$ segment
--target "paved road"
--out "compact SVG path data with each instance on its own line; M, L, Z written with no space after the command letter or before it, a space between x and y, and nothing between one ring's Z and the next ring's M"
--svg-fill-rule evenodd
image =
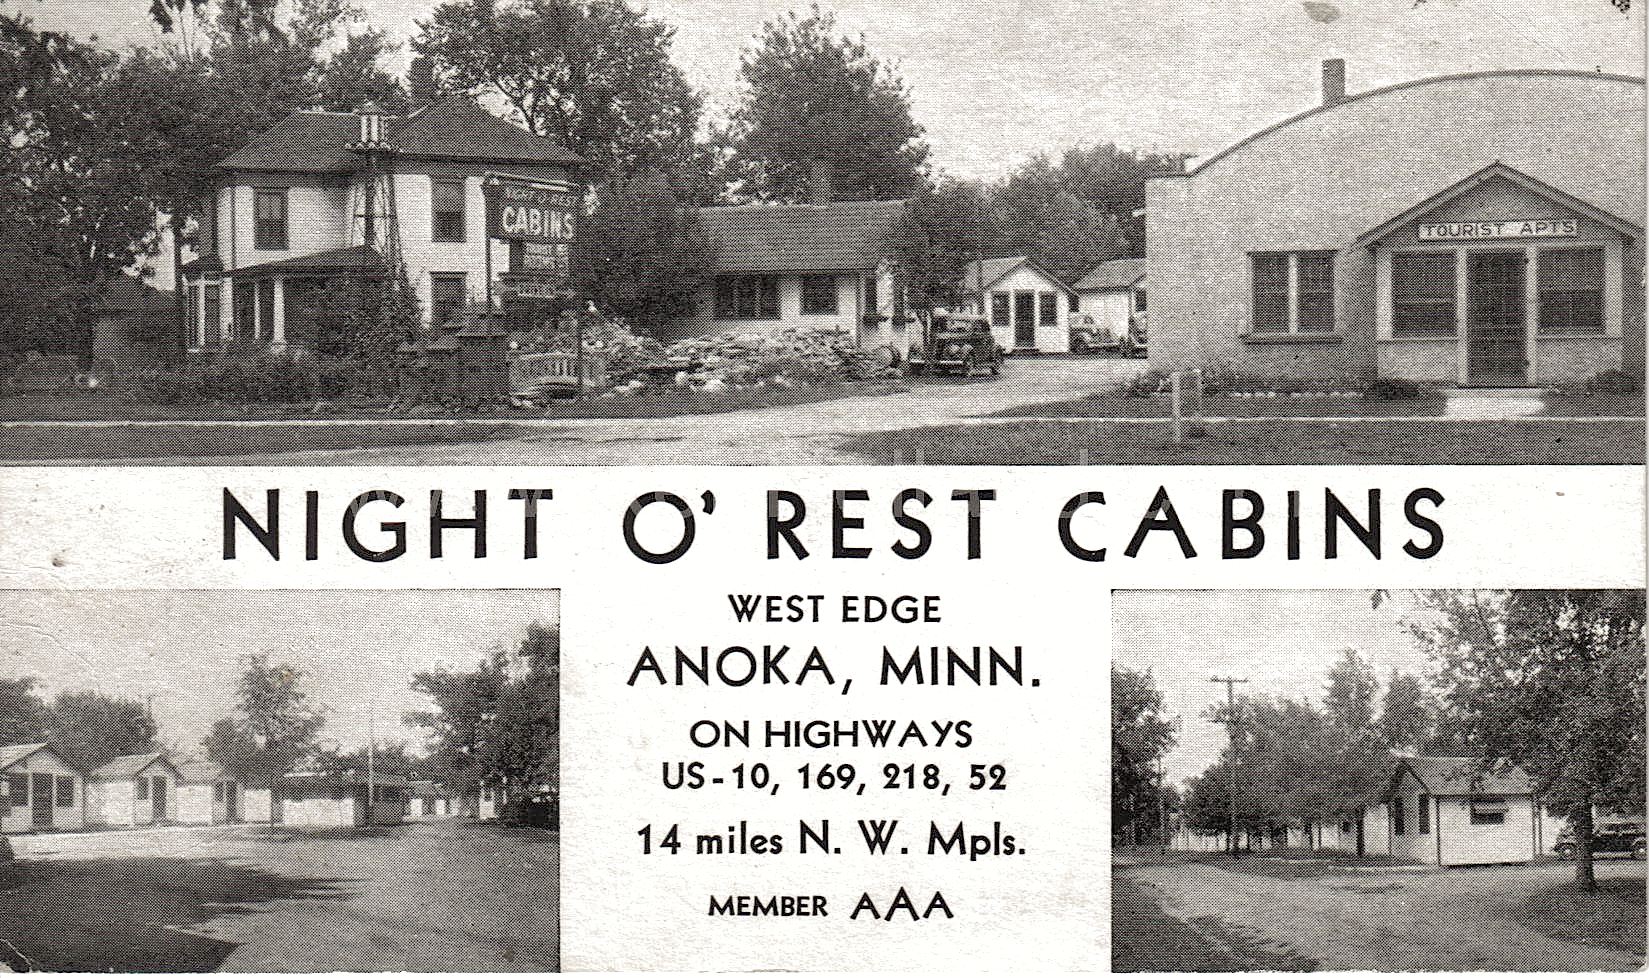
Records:
M198 972L471 971L555 971L558 967L558 845L554 833L453 820L381 829L307 833L272 831L247 825L15 837L19 860L12 882L0 886L0 937L45 970Z
M1146 885L1163 910L1182 921L1215 923L1263 946L1292 949L1324 970L1423 971L1639 971L1643 959L1611 947L1588 945L1544 935L1518 921L1511 910L1534 893L1572 878L1573 866L1555 864L1447 869L1380 867L1338 877L1280 879L1189 862L1175 865L1132 866L1121 869L1130 879ZM1599 862L1598 877L1644 880L1643 863Z
M1067 400L1117 386L1145 369L1145 361L1089 358L1036 358L1010 361L999 378L922 381L903 394L851 397L806 404L660 419L587 419L518 426L497 440L468 444L410 446L209 458L145 459L143 464L214 465L390 465L861 464L865 459L839 449L845 435L949 424L1011 408Z

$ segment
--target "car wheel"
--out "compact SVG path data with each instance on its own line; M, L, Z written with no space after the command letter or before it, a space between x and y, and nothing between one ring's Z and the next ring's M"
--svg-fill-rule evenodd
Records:
M977 365L974 357L970 355L965 359L961 369L961 375L966 378L972 378L976 375Z
M1631 850L1632 858L1636 860L1646 858L1646 843L1640 840Z
M1567 861L1571 861L1575 859L1577 850L1575 845L1571 844L1561 844L1556 847L1555 851L1559 858Z
M994 376L1000 375L1001 369L1001 362L1000 358L992 360L990 367L990 373Z

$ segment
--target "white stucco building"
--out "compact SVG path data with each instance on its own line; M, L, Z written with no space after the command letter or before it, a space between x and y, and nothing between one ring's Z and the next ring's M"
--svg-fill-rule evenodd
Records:
M970 263L965 267L961 286L966 296L963 307L967 312L988 317L996 342L1005 350L1016 353L1064 353L1070 350L1070 315L1077 293L1060 278L1026 256L986 259ZM981 292L987 299L980 302Z
M161 752L117 757L94 769L88 777L86 792L87 824L120 827L162 824L177 821L177 792L179 773L174 764Z
M85 775L47 742L21 745L0 746L0 832L6 834L56 830L76 830L85 827Z

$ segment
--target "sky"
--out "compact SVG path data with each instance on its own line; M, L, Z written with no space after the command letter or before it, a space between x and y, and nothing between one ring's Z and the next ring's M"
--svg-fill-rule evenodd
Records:
M1606 0L1278 0L1177 0L1071 0L889 3L884 0L840 0L830 4L845 31L864 34L872 52L900 66L940 170L959 177L990 178L1003 175L1034 152L1109 141L1131 148L1206 155L1262 127L1319 103L1321 60L1343 56L1351 92L1443 73L1517 67L1565 68L1645 75L1645 2L1623 16ZM765 20L806 4L755 0L636 0L636 4L676 28L674 56L691 83L707 94L714 111L724 111L737 96L739 55ZM156 36L145 18L149 0L0 0L0 10L24 10L43 27L100 35L105 44L151 43ZM434 6L434 0L359 0L372 23L404 41Z
M1164 694L1168 715L1182 717L1178 744L1164 761L1169 782L1179 782L1204 770L1217 759L1228 738L1224 727L1207 720L1206 710L1226 697L1226 686L1208 681L1214 676L1250 679L1236 692L1322 700L1329 669L1347 647L1358 650L1373 666L1383 691L1391 668L1419 675L1427 670L1427 660L1402 622L1405 615L1420 615L1413 596L1397 591L1378 609L1372 607L1371 590L1332 591L1118 591L1113 594L1113 662L1135 670L1150 669Z
M441 666L470 669L496 645L517 645L530 623L559 624L558 591L400 591L190 591L0 592L0 678L37 677L47 698L66 690L86 690L152 700L163 744L188 752L196 749L213 722L231 712L241 656L258 651L305 669L311 701L329 710L321 738L349 751L364 745L374 725L380 743L398 740L421 746L420 734L399 722L405 710L429 708L428 700L408 688L411 674Z

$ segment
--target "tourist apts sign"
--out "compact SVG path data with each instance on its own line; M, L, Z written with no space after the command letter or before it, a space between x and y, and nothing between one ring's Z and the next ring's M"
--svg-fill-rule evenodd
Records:
M1576 237L1580 231L1576 219L1554 218L1525 218L1493 221L1453 222L1421 222L1418 228L1418 238L1422 241L1469 241L1556 237Z
M522 180L494 177L485 185L488 237L510 241L510 268L505 277L506 287L522 298L550 298L565 289L568 272L569 245L574 235L575 217L581 199L577 194L560 187Z

